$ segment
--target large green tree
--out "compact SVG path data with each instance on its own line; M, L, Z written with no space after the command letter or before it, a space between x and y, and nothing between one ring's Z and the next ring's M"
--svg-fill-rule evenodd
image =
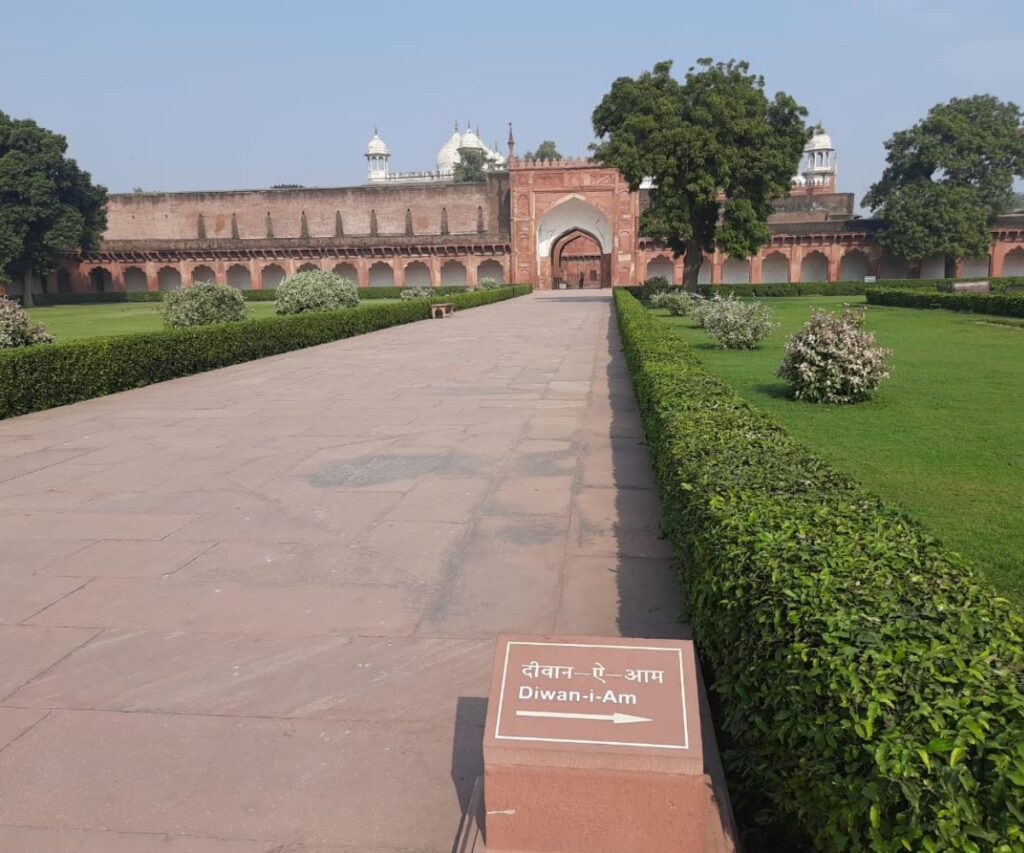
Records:
M24 280L24 304L32 305L31 283L33 274L44 275L54 272L62 252L92 250L97 247L106 226L106 188L93 184L89 174L66 156L67 144L64 137L39 126L32 120L15 120L0 111L0 279Z
M546 161L557 160L561 160L562 156L557 149L556 143L551 140L543 140L535 151L528 152L524 155L524 159L529 160L542 160Z
M695 289L704 253L717 247L732 256L746 257L755 253L768 239L767 221L774 199L787 193L809 133L804 123L807 111L785 92L767 97L762 76L751 74L747 62L700 59L680 82L671 75L672 62L660 62L637 78L619 77L593 113L593 126L599 141L592 146L596 161L617 167L634 191L647 178L652 179L648 208L641 213L641 234L664 242L677 256L684 255L684 285Z
M957 260L986 256L991 239L988 227L994 217L1012 208L1014 201L1014 178L1024 173L1024 137L1017 131L1024 117L1016 104L1003 102L991 95L980 95L935 105L924 119L909 129L897 132L885 143L887 165L880 180L870 188L865 201L887 225L878 238L886 250L915 261L938 254L944 257L946 277L954 277Z
M455 164L453 178L454 182L482 182L486 180L486 160L484 152L477 148L458 148L459 161Z

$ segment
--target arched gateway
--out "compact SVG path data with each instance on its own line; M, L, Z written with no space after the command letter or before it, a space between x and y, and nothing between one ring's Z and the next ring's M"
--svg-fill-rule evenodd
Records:
M637 273L637 227L639 214L638 195L629 191L618 171L583 160L568 160L544 162L512 160L510 164L512 253L515 281L533 281L542 289L557 287L605 287L634 283Z

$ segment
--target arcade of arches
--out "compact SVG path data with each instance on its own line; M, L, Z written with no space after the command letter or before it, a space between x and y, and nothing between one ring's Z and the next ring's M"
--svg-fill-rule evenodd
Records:
M310 269L332 270L362 286L404 286L475 285L482 279L530 283L539 288L632 285L656 274L680 285L684 262L658 244L639 235L639 216L646 202L646 190L631 191L617 171L585 160L523 161L512 158L506 171L489 174L484 183L282 190L278 191L110 195L108 207L108 228L98 252L66 257L55 274L32 285L39 292L166 291L207 280L244 290L276 288L287 275ZM853 196L829 186L795 186L769 219L770 241L752 258L733 258L716 251L704 256L699 278L700 283L769 283L942 277L941 257L914 263L884 254L876 238L879 222L855 217ZM1024 275L1024 215L1014 214L996 220L989 257L958 263L959 277ZM156 221L166 221L158 235L145 230ZM142 205L149 218L135 216Z

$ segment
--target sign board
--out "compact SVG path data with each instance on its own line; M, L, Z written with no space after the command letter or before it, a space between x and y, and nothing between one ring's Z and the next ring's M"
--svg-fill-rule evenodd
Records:
M865 283L876 283L876 276L870 276L866 275L863 279Z
M692 743L699 731L692 644L688 642L620 639L500 637L496 658L494 730L489 733L497 744L561 744L584 750L631 749L641 750L700 751L700 745Z

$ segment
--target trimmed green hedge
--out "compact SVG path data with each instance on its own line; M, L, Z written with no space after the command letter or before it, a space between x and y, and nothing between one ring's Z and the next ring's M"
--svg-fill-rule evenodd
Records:
M530 293L530 285L521 285L444 297L364 306L344 310L318 312L156 332L93 338L0 351L0 419L66 404L289 351L317 345L429 317L431 301L453 301L457 309L470 308Z
M764 297L785 297L811 295L865 295L880 289L910 289L937 292L943 287L950 287L957 282L962 282L967 279L912 279L908 280L887 280L870 283L859 281L743 284L699 284L696 292L708 297L715 294L726 295L732 294L743 297L757 296ZM1001 293L1009 286L1024 286L1024 277L1005 277L988 279L983 277L976 280L988 280L994 292ZM639 286L628 288L635 296L640 297L640 290Z
M1024 318L1024 294L1002 293L989 294L960 292L936 292L926 293L902 289L883 289L867 293L868 304L913 308L937 308L955 311Z
M775 420L744 402L729 386L709 374L683 340L626 292L614 293L619 325L657 475L665 528L678 557L687 613L709 672L730 783L738 813L747 827L772 827L756 849L873 850L1024 851L1024 619L977 581L971 568L902 513L886 505L795 442Z

